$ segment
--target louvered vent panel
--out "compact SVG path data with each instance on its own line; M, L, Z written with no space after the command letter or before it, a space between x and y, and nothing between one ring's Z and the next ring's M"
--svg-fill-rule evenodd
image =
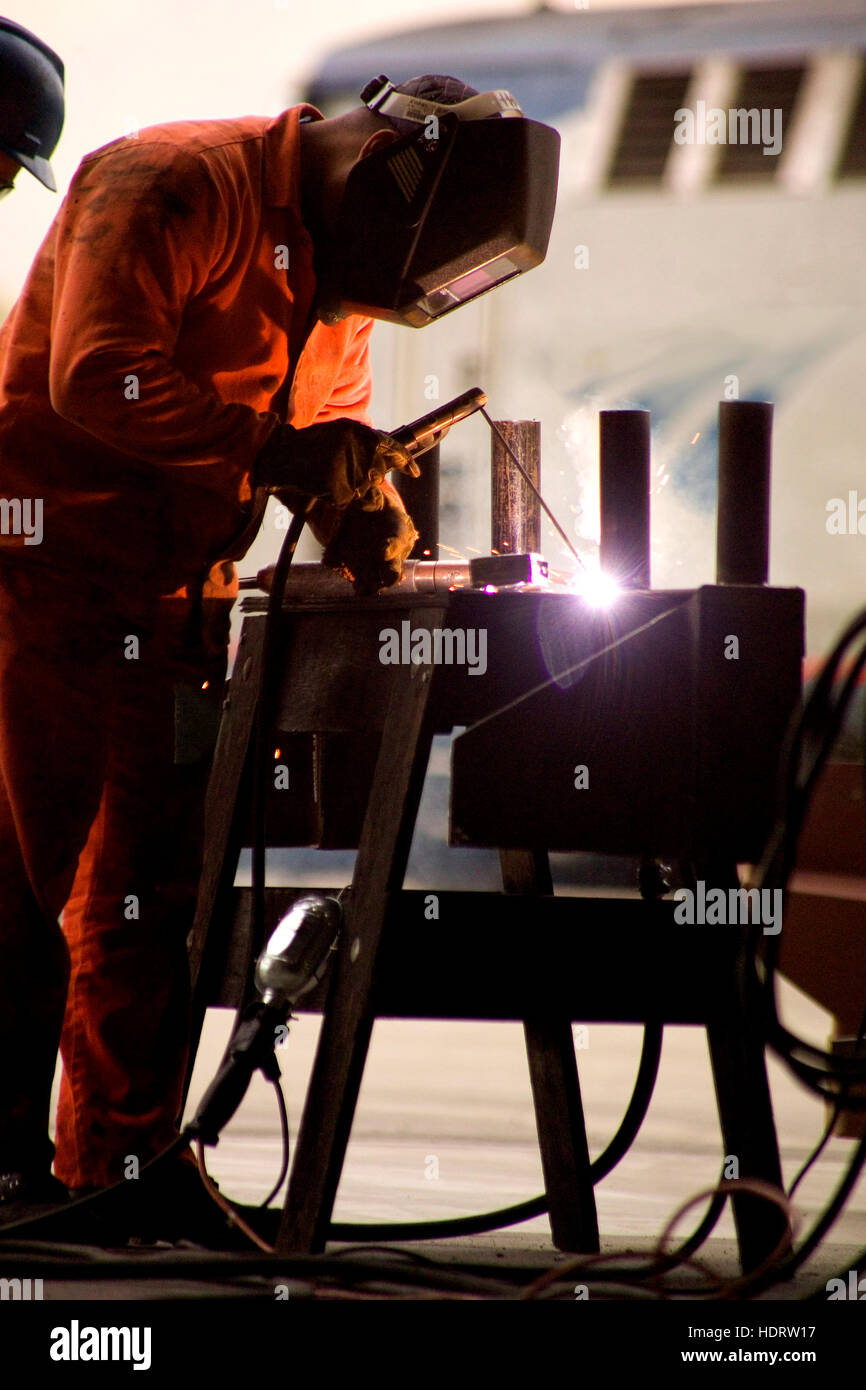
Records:
M683 107L690 74L686 71L673 74L640 74L635 76L621 133L609 175L609 182L612 186L635 183L659 182L674 136L676 111Z
M859 97L854 110L843 153L838 169L838 178L861 177L866 173L866 69L861 75L861 83ZM861 56L866 66L866 55Z
M738 143L726 143L721 147L716 179L725 182L733 180L768 181L775 177L804 73L804 67L745 68L742 72L731 105L734 109L758 110L758 123L750 121L747 126L752 135L754 123L758 125L757 141ZM777 155L764 154L763 135L768 134L768 146L781 127L781 146ZM776 110L781 111L781 118L774 115ZM767 111L770 115L762 118L762 111ZM765 119L767 124L765 129L761 124Z

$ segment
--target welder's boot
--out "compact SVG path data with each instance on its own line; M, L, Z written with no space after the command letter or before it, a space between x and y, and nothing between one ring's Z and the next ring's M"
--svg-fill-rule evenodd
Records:
M182 1158L155 1165L153 1170L144 1172L140 1178L103 1191L103 1196L90 1204L96 1233L101 1222L105 1245L170 1243L188 1242L211 1249L253 1251L256 1245L230 1219L207 1192L194 1163ZM275 1239L280 1214L278 1210L264 1212L259 1208L237 1206L238 1213L264 1239L271 1242ZM70 1198L95 1197L100 1188L70 1189Z
M20 1221L28 1220L45 1215L68 1203L68 1193L64 1185L51 1175L40 1170L36 1172L14 1172L0 1173L0 1227Z

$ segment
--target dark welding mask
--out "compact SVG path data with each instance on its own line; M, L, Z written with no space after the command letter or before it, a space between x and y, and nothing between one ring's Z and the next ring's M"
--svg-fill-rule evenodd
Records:
M546 255L555 205L560 138L553 128L525 117L514 98L505 91L482 92L452 106L400 92L382 75L366 86L360 98L369 108L396 121L396 129L410 131L356 163L349 174L339 213L332 260L320 278L318 316L330 324L352 312L419 328L542 262Z

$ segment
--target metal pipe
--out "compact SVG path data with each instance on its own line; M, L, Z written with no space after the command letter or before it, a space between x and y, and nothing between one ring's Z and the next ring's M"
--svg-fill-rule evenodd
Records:
M508 554L474 558L468 562L407 560L400 583L381 591L381 597L386 599L391 594L442 594L456 587L477 588L545 585L548 580L548 564L538 554ZM304 601L345 601L355 598L352 584L338 573L321 564L310 563L291 566L285 585L286 601L291 604ZM255 577L240 580L240 589L270 592L275 566L269 566L259 571ZM253 599L253 605L262 601Z
M717 541L716 575L718 584L765 584L768 578L769 552L771 447L773 403L758 401L724 401L719 403Z
M351 601L355 597L352 583L333 570L319 563L294 564L289 572L285 586L285 601L290 604L305 600L320 601ZM470 562L419 561L410 559L405 564L401 582L382 592L385 598L389 594L422 593L441 594L456 586L469 587L471 580ZM274 566L269 566L258 572L255 580L241 580L241 588L255 588L269 593Z
M538 499L516 469L500 439L493 433L491 437L491 548L498 553L527 553L541 551L541 519ZM540 486L540 422L528 420L516 421L496 421L498 428L536 486Z
M648 590L650 583L650 412L645 410L602 410L599 414L600 504L600 568L622 587Z

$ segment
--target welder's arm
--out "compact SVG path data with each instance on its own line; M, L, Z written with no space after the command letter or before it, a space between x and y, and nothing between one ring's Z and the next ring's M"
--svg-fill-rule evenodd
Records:
M326 495L307 500L288 490L276 489L278 499L291 508L303 507L310 530L324 548L324 562L353 581L358 592L371 594L400 580L404 562L414 546L417 534L399 495L387 477L377 482L363 501L352 501L346 509L340 509ZM369 346L373 320L359 318L358 327L344 355L338 377L332 385L327 403L322 406L312 424L316 427L335 421L355 420L362 425L370 425L369 407L372 391ZM385 444L384 462L390 462L392 441L380 436Z
M131 140L86 160L78 171L59 215L50 368L51 402L56 412L115 449L153 465L192 465L202 486L217 490L235 503L249 496L249 470L279 419L275 413L260 413L243 404L225 404L175 367L175 351L185 332L195 331L197 304L208 313L204 297L231 245L232 227L241 219L236 190L215 187L211 176L194 157L159 143L142 148Z

